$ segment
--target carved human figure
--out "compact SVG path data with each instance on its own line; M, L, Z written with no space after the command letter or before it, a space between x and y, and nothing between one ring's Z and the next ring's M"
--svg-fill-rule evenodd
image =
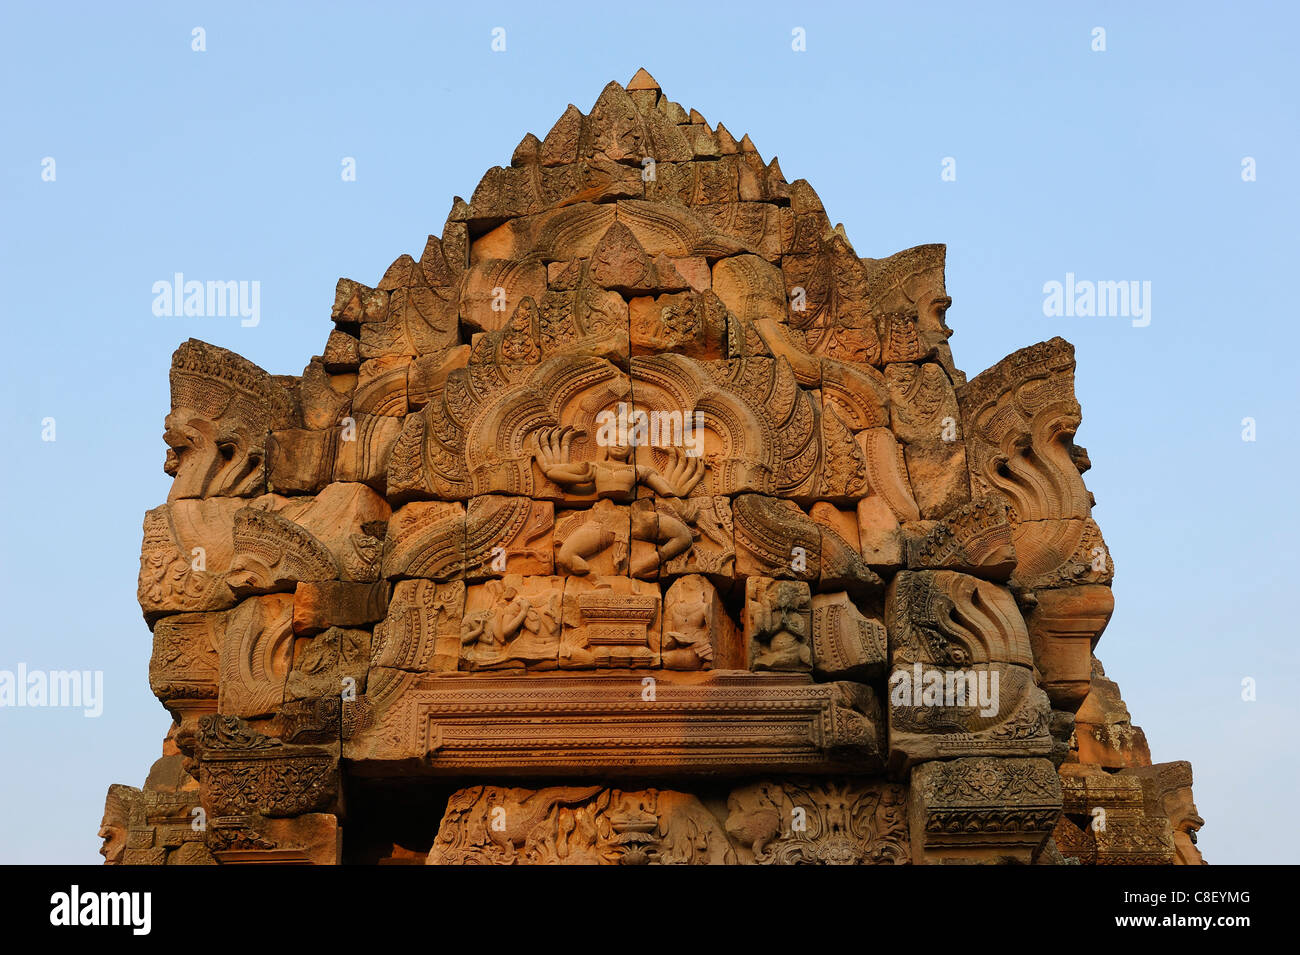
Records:
M619 848L618 863L625 865L647 865L657 856L660 819L654 811L656 790L648 790L640 793L622 793L615 805L611 807L607 817L609 827L613 837L611 841Z
M666 511L650 507L633 509L630 523L631 539L650 542L655 545L654 549L632 563L631 572L633 576L648 577L658 568L690 550L698 534L691 525L698 515L698 509L688 501L683 501L682 515L684 520Z
M668 669L691 670L702 668L705 662L713 659L713 648L710 636L709 612L711 604L711 595L702 589L695 594L695 599L684 599L676 603L670 614L669 625L665 632L662 647L663 666Z
M631 446L607 445L604 459L574 462L569 459L573 440L586 432L566 426L542 428L538 433L536 458L544 476L577 495L595 493L598 497L629 501L633 497L636 485L640 484L665 497L687 497L703 478L707 465L702 457L688 455L683 448L666 448L670 461L667 473L660 472L655 466L634 463Z
M690 456L681 448L667 448L670 464L666 474L651 466L632 462L632 448L625 446L608 446L603 460L572 462L569 455L572 442L582 431L568 427L542 429L538 434L538 463L546 477L568 490L582 494L595 493L603 499L630 500L638 483L660 495L685 499L704 477L707 466L703 458ZM690 550L696 535L689 523L697 513L693 506L682 510L686 520L654 508L634 509L630 521L631 539L653 543L654 549L638 559L631 569L632 576L650 577L658 567ZM616 542L618 531L597 520L579 528L569 536L556 554L557 561L571 573L581 575L590 572L586 559Z
M507 646L518 633L524 622L531 606L528 600L520 596L515 587L507 585L499 588L499 603L492 607L467 616L462 627L461 642L465 648L464 657L475 667L484 668L500 664L508 659Z
M612 547L609 568L613 573L621 574L626 572L629 553L628 534L629 522L626 510L606 501L601 501L587 511L579 512L577 517L571 516L559 525L563 535L557 533L555 560L558 571L576 576L586 576L594 570L590 559Z
M1121 776L1130 775L1142 778L1148 798L1147 816L1165 815L1170 826L1175 854L1174 865L1205 865L1204 860L1197 846L1197 832L1205 823L1194 802L1192 788L1193 781L1191 765L1186 760L1125 769L1120 772Z
M492 669L516 663L554 665L558 649L558 625L553 605L554 601L525 596L514 583L492 580L484 585L492 600L491 607L465 615L461 630L462 658L474 669Z
M751 670L775 670L806 669L811 667L811 650L808 642L809 634L810 601L808 584L782 580L770 582L758 601L753 602L752 613L755 626L751 648Z

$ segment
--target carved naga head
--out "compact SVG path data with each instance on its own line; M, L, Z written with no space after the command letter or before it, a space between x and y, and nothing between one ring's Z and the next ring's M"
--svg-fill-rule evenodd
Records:
M121 864L126 846L132 805L141 798L141 790L119 784L110 785L107 795L101 825L98 834L103 843L99 851L108 865Z
M288 394L261 368L231 352L190 338L174 353L170 375L172 411L166 416L164 438L168 448L164 470L175 479L168 500L220 496L245 496L259 492L263 481L267 435L289 408Z
M1158 765L1158 782L1162 795L1163 808L1171 827L1176 854L1175 864L1190 865L1203 865L1204 861L1196 843L1198 830L1204 825L1204 820L1199 814L1193 799L1191 764L1185 761Z

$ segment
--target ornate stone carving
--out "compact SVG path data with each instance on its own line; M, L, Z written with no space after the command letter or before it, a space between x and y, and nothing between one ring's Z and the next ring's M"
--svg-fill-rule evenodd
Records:
M916 539L909 548L908 565L913 568L948 569L1003 582L1009 578L1016 565L1016 555L1006 507L1002 500L985 498L970 502L949 513L922 537Z
M661 651L662 664L667 669L679 670L720 669L740 669L746 666L739 631L731 620L715 587L708 579L697 574L676 579L667 589L664 600L664 618Z
M558 667L561 645L561 599L564 581L559 577L525 577L513 574L468 588L460 635L460 670L521 669L550 670Z
M977 497L998 495L1007 501L1017 558L1015 581L1026 588L1109 582L1113 572L1106 547L1090 514L1092 499L1080 476L1089 466L1086 450L1074 445L1073 438L1082 416L1074 394L1074 348L1058 337L1014 353L964 386L958 395L968 445L972 492Z
M314 497L282 497L270 494L253 502L257 506L295 523L328 551L344 581L373 582L379 580L384 528L392 513L386 500L365 484L350 482L332 483Z
M204 830L193 825L199 801L197 787L182 791L147 788L143 790L115 785L110 787L100 831L104 844L100 850L106 865L193 865L215 864L204 844Z
M846 588L858 592L878 590L882 582L850 545L831 529L820 525L805 514L792 502L754 495L741 495L732 501L737 557L737 576L760 576L816 582L830 589Z
M561 668L616 667L657 667L660 663L661 625L661 595L657 585L624 577L591 575L587 577L571 577L565 582L563 594L563 635L559 650L559 664Z
M396 262L380 284L387 292L369 293L386 301L386 307L380 320L362 322L360 329L360 355L364 360L392 356L414 356L455 346L460 341L457 325L456 300L453 288L428 284L429 276L407 258ZM375 302L375 309L380 308L380 302Z
M663 295L634 297L629 302L630 331L632 355L653 355L668 352L706 360L717 360L725 357L729 321L735 321L725 305L712 290L686 291Z
M410 577L443 580L462 578L466 567L466 536L465 509L460 503L430 502L411 502L396 511L387 526L382 567L382 574L389 579Z
M947 341L952 334L945 321L946 311L953 300L946 294L944 278L946 247L942 245L924 245L905 250L883 259L864 259L868 277L868 292L872 313L884 331L884 361L889 362L914 362L934 357L957 384L964 384L964 377L956 371Z
M885 371L890 393L892 430L903 446L903 455L921 518L939 518L967 502L971 497L964 441L960 440L960 413L953 387L943 369L937 364L888 364Z
M199 732L200 774L199 778L203 808L210 817L257 813L270 817L288 817L328 809L337 799L337 748L289 745L252 730L244 721L222 716L202 718Z
M975 757L923 763L912 771L909 798L909 826L913 843L913 859L929 862L1029 862L1054 828L1061 812L1062 785L1051 763L1044 759L999 759Z
M871 491L883 499L899 521L914 521L920 519L921 514L908 476L902 447L889 429L882 427L872 427L856 433L856 439L861 446L868 473L868 480Z
M807 254L785 255L781 264L785 289L800 288L805 290L806 307L801 311L789 310L787 322L809 352L844 362L879 364L883 358L880 337L870 310L867 269L842 234L828 230ZM821 205L810 188L805 188L790 202L796 218L816 215L825 218Z
M364 692L371 651L371 634L367 631L333 627L309 639L296 640L293 664L287 679L285 693L286 699L301 699L340 694L354 696Z
M202 763L200 779L204 794L205 809L212 815L230 815L257 811L270 817L295 816L331 807L336 796L335 761L327 754L240 759L229 759L208 755Z
M134 805L140 798L141 792L138 788L113 783L109 788L106 798L104 811L98 835L103 841L100 852L108 865L121 864L125 853Z
M1061 768L1063 795L1063 814L1056 830L1056 844L1066 859L1076 859L1089 864L1166 865L1175 863L1176 853L1172 829L1158 798L1153 801L1154 792L1150 785L1157 777L1142 777L1109 773L1097 766L1070 764Z
M1030 667L1034 663L1028 632L1015 600L1007 590L992 583L950 571L903 571L896 575L889 587L886 614L890 629L891 662L896 665L909 665L915 662L937 666L960 667L981 663L1010 663Z
M467 508L465 531L466 575L472 580L511 573L529 576L547 576L554 571L554 505L548 501L534 501L527 498L488 495L472 499Z
M154 634L149 684L174 721L143 790L113 789L103 831L112 860L147 863L389 862L794 863L978 861L1197 861L1189 773L1151 766L1145 738L1091 654L1111 612L1113 569L1083 482L1072 347L1059 338L1020 350L967 383L949 350L943 245L921 246L881 258L861 258L805 180L791 181L749 141L670 100L644 70L625 87L610 83L587 115L571 106L546 136L525 135L506 165L490 169L418 256L400 254L373 286L340 278L324 345L299 376L273 376L224 349L189 340L173 356L166 433L169 500L146 515L137 598ZM1122 834L1131 807L1131 843L1097 841L1063 805L1055 770L1100 789L1109 773ZM208 812L207 833L185 835L186 807ZM428 837L448 786L455 786L431 852Z
M427 861L431 864L566 864L611 865L735 864L735 854L719 822L699 800L689 794L651 789L631 792L594 786L553 787L539 790L478 786L453 793Z
M240 716L255 716L269 714L284 701L285 683L293 660L293 638L292 625L293 597L287 593L247 598L229 614L220 650L220 678L219 712Z
M168 446L165 471L175 479L167 500L214 497L248 497L264 491L267 435L272 428L287 425L290 414L290 396L270 375L238 354L190 338L173 355L171 373L171 410L167 417L164 438Z
M335 815L328 813L307 813L290 818L269 818L254 814L238 814L213 818L209 827L206 841L212 857L220 864L337 865L342 863L342 830Z
M1137 777L1143 781L1144 814L1151 818L1165 817L1168 821L1175 850L1174 865L1205 865L1197 844L1197 833L1204 823L1197 810L1192 795L1192 767L1186 760L1121 770L1120 775Z
M330 551L301 525L274 513L254 507L235 512L233 534L235 552L225 581L239 596L287 590L291 592L299 581L324 581L339 577L340 570Z
M1028 632L1012 594L995 584L950 571L902 571L891 582L886 607L890 644L889 712L891 761L898 767L923 760L961 755L1036 756L1051 752L1048 697L1035 685Z
M226 626L226 613L205 613L201 614L178 614L164 618L155 624L153 650L149 668L151 690L163 702L185 699L217 699L219 677L219 654Z
M682 673L661 669L648 685L642 674L462 674L456 677L406 674L374 714L372 723L345 745L345 756L356 764L422 766L425 772L446 775L480 772L501 775L598 775L607 771L609 752L618 752L620 773L740 774L770 767L772 772L877 771L882 767L880 707L871 688L853 683L814 684L801 674ZM369 687L374 688L379 672L372 668ZM495 714L510 714L504 723Z
M895 666L890 673L888 707L890 766L897 770L928 760L965 755L1000 756L1048 756L1054 744L1050 734L1050 705L1045 694L1035 686L1030 669L1006 664L981 664L960 668L924 667L917 662L910 667Z
M727 831L739 844L740 862L764 865L815 864L843 865L866 864L907 864L911 859L906 816L906 788L886 783L866 784L859 781L831 780L792 780L779 783L761 782L733 790L728 801Z
M821 679L866 682L875 678L884 672L887 662L887 638L885 624L863 615L846 592L816 594L811 598L812 616L811 637L814 673Z
M629 569L631 521L630 511L605 499L587 510L564 512L555 525L555 553L557 569L569 576L627 574Z
M762 670L807 672L812 670L812 603L808 584L794 581L780 581L762 577L751 577L746 580L744 623L744 638L748 651L749 668L756 671Z
M238 499L218 498L203 501L178 500L147 512L145 516L138 588L138 599L147 620L152 620L169 613L222 610L234 606L235 596L225 579L234 555L231 534L235 515L246 503Z
M904 787L846 781L797 781L756 783L731 791L725 825L697 798L687 793L652 789L630 791L592 786L552 787L538 790L485 785L459 790L451 795L427 863L434 864L728 865L733 864L896 864L909 862Z
M402 580L395 585L385 620L376 626L372 643L372 665L377 669L416 672L456 671L461 647L461 624L465 611L465 584L459 581L439 584L429 580ZM376 695L377 687L372 681L369 695Z
M719 496L705 497L654 499L657 523L656 536L660 541L656 547L658 576L662 579L681 574L703 574L724 582L732 580L735 572L735 555L733 521L730 498ZM683 549L676 545L684 544L688 534L691 542Z

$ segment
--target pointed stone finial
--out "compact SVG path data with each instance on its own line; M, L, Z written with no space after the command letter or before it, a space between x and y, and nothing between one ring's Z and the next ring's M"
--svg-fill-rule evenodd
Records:
M521 141L512 155L511 167L519 167L537 163L542 144L530 131Z
M731 134L720 121L716 130L716 134L720 147L720 152L724 155L739 153L739 145Z
M660 88L657 82L644 68L639 68L627 85L625 89L629 92L641 90L650 90L659 91Z

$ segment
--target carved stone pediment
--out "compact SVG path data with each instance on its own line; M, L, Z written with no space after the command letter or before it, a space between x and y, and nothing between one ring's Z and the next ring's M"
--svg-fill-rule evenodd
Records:
M1093 654L1113 609L1113 564L1092 513L1072 345L1058 337L1022 348L968 381L952 356L942 244L862 257L805 180L791 181L749 141L671 101L643 69L625 86L609 83L586 114L571 105L544 137L531 134L452 209L440 233L366 283L340 278L321 349L298 375L274 375L232 352L190 339L174 353L165 428L168 500L145 515L137 597L153 636L149 686L175 720L145 789L113 788L101 831L111 863L861 864L1080 861L1199 862L1189 769L1152 767L1145 737ZM1112 807L1116 827L1094 837L1079 816L1089 799ZM183 834L185 809L207 814L199 836Z

